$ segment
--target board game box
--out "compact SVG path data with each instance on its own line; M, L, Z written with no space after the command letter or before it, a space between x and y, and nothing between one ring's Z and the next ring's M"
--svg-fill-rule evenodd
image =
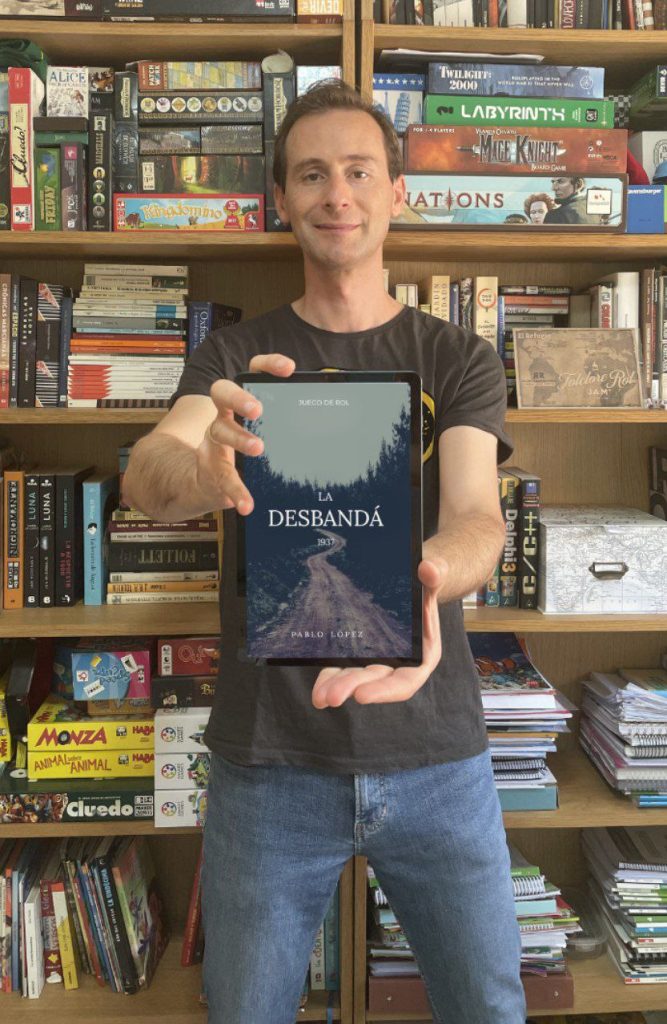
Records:
M58 780L49 787L38 781L28 781L26 769L14 769L10 766L0 778L0 823L29 824L51 824L86 821L144 820L153 818L153 778L141 777L131 781L76 779Z
M173 827L194 826L203 827L206 819L207 801L207 789L194 788L187 790L156 790L155 816L154 823L156 827Z
M83 752L78 750L46 751L28 750L28 777L37 781L50 778L63 779L72 777L94 779L107 778L144 777L154 776L154 755L152 750L92 750Z
M152 752L154 741L154 722L145 718L96 718L89 716L71 703L51 694L28 723L27 734L28 750L36 752L55 749L108 751L145 749Z
M142 193L134 195L116 194L114 198L114 230L184 230L260 232L264 230L264 195L204 195L194 196L186 194L163 195Z
M578 98L601 99L604 95L604 67L594 67L550 66L546 65L442 62L430 62L429 66L428 91L435 94L450 94L563 98Z
M140 191L145 193L152 192L159 194L259 194L264 188L265 169L263 156L221 155L159 155L140 158Z

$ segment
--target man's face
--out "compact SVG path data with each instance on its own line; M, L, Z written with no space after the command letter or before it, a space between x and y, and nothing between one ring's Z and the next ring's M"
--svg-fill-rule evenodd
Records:
M380 252L391 218L397 215L404 203L405 183L402 175L394 182L390 180L383 134L374 119L365 112L353 110L336 110L304 117L295 124L288 136L286 146L287 171L285 193L277 185L275 191L276 207L281 219L289 223L305 255L312 263L329 270L345 270L357 266Z
M560 200L566 199L572 196L575 190L573 180L567 177L560 177L552 179L552 187L556 198Z

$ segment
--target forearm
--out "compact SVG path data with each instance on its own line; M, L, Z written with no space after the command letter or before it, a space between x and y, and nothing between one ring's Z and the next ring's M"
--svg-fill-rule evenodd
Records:
M197 517L212 510L210 500L203 492L197 482L197 458L195 449L168 433L153 433L137 441L133 448L123 480L123 499L126 504L139 509L152 518L164 522L178 522Z
M443 603L459 599L474 591L489 579L504 547L505 533L503 525L496 519L484 513L452 520L423 544L423 559L432 559L438 564L445 562L447 568L444 574L444 580L438 592L438 602Z

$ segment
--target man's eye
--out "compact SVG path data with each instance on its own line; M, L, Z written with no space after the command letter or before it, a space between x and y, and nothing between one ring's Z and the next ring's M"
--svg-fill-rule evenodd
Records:
M304 180L309 181L314 181L319 180L322 176L320 172L313 171L306 174Z
M368 174L366 171L359 169L352 171L354 177L361 180L368 178Z

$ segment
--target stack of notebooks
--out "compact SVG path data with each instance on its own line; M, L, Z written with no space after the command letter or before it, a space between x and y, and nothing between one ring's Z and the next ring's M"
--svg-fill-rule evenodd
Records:
M591 829L582 831L582 844L591 874L590 893L607 939L609 955L626 984L667 982L667 829L655 827L650 829L634 828Z
M629 669L611 673L594 672L583 684L580 743L605 780L617 791L631 796L634 802L640 807L667 806L667 671L660 669Z
M528 1006L550 1006L563 1009L573 1004L573 980L566 967L564 954L568 936L582 931L577 916L561 895L560 890L546 879L539 866L529 863L517 849L510 845L511 872L517 918L521 935L521 972ZM418 966L397 917L392 910L371 866L367 863L368 895L368 939L369 1011L378 1012L388 1008L397 1013L420 1012L429 1008L425 990Z
M524 641L511 633L473 633L468 636L480 682L482 701L493 762L495 780L503 810L553 810L558 806L557 780L546 764L546 755L555 751L558 733L568 732L567 721L572 715L572 707L561 694L556 691L532 664Z
M521 934L521 973L542 976L557 974L564 975L566 970L564 954L568 936L581 931L576 914L563 898L558 888L548 881L538 865L530 864L517 848L510 843L511 873L515 899L516 912Z

